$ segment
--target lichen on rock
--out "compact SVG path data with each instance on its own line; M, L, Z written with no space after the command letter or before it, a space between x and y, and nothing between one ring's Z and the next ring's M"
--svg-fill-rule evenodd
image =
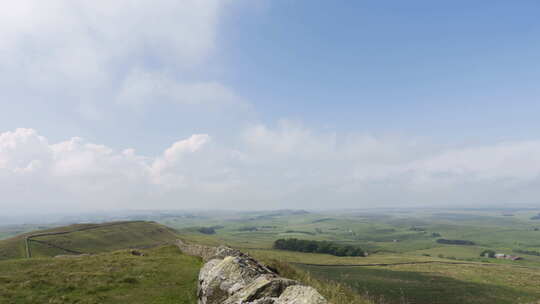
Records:
M327 304L326 300L312 287L301 285L299 282L281 277L273 271L246 254L226 246L214 247L195 245L191 249L189 244L179 241L178 245L181 250L187 254L196 255L200 253L203 260L207 261L199 273L199 283L198 290L199 304Z

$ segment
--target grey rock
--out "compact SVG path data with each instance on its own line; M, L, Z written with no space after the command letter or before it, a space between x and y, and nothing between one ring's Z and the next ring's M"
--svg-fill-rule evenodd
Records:
M187 244L179 240L176 245L186 254L200 256L206 263L199 272L198 304L329 304L314 288L301 285L296 281L280 277L273 271L246 254L234 249L224 246L215 247Z
M298 284L296 281L282 278L277 278L271 275L262 275L227 299L223 304L259 303L274 303L277 298L285 291L287 287Z
M215 259L211 260L204 266L199 275L199 304L206 304L222 303L228 298L254 281L260 276L264 274L272 276L268 269L261 265L256 261L250 258L243 257L227 256L223 260Z
M320 295L317 290L309 286L302 286L299 285L295 286L291 286L286 289L277 300L274 304L326 304L328 303L325 298Z

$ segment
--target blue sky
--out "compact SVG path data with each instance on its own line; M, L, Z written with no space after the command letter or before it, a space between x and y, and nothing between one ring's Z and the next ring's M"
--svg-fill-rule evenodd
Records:
M431 1L360 1L344 3L324 1L274 1L264 9L254 13L252 8L243 8L241 16L227 17L224 29L233 33L222 35L226 48L223 56L229 81L255 104L269 120L285 116L298 117L314 125L327 124L342 130L356 129L389 132L403 132L437 137L442 136L454 141L468 137L474 140L535 136L539 131L535 117L539 109L537 80L540 75L540 27L537 19L539 6L535 1L510 2L506 1L453 1L444 3Z
M161 0L151 4L135 0L121 0L111 3L32 0L8 5L0 14L0 88L0 180L7 210L21 202L45 211L49 206L77 210L133 208L234 208L283 207L324 208L330 202L337 207L394 206L537 205L540 177L540 144L538 115L540 111L540 26L538 1L333 1Z

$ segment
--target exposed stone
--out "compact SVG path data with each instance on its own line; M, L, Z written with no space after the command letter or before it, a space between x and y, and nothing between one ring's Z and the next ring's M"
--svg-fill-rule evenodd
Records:
M229 297L254 281L255 279L264 274L272 275L268 270L254 260L244 257L227 256L223 260L215 259L208 262L201 271L199 277L199 297L201 304L223 303Z
M132 249L131 248L130 252L132 255L139 256L144 256L146 255L142 252L138 250Z
M327 304L327 301L313 288L309 286L290 286L284 291L275 303L276 304Z
M237 250L225 246L215 247L192 245L180 241L176 244L186 254L201 256L207 262L199 272L198 304L327 304L327 302L314 288L301 285L296 281L280 277L274 271L260 263L248 255Z
M250 303L272 303L285 291L287 287L298 284L298 282L292 280L281 278L277 278L272 275L262 275L254 281L227 299L223 304Z

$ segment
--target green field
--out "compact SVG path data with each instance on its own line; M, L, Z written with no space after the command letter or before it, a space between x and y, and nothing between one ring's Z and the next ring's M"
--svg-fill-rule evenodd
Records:
M158 245L173 241L177 238L176 234L169 228L153 222L134 221L130 222L123 222L100 224L80 224L26 233L21 235L0 241L0 260L4 259L21 258L27 257L27 250L26 246L28 246L32 257L51 257L57 255L79 253L96 253L121 249L126 248L140 248ZM68 231L69 233L54 235L42 235L49 233L63 233ZM29 238L28 245L25 239Z
M299 211L282 210L265 212L223 213L210 213L191 216L155 218L155 222L126 222L116 225L76 225L47 230L51 232L93 227L89 230L51 236L37 236L30 244L33 258L29 260L8 261L11 263L37 263L47 257L66 253L61 248L87 253L108 252L124 248L155 246L179 238L189 242L212 245L226 244L249 253L263 262L274 265L285 275L314 286L335 304L346 303L409 304L500 303L540 303L540 256L516 253L515 250L540 251L540 221L530 219L540 210L373 210L311 213ZM329 241L344 245L357 246L369 252L368 257L338 257L333 255L276 250L272 249L273 241L284 238ZM36 234L32 232L0 241L0 258L25 258L25 237ZM523 260L515 261L483 257L479 254L487 249L500 253L519 255ZM471 241L471 245L453 245L437 243L438 238Z
M456 303L536 303L540 296L540 256L513 253L513 249L540 251L540 231L534 228L540 227L540 221L531 219L539 210L413 210L370 210L366 211L311 213L292 213L287 211L260 213L249 213L227 218L211 217L198 222L196 226L218 226L213 235L203 234L169 219L166 223L179 229L184 239L207 244L217 244L224 243L240 248L265 261L277 260L283 263L294 263L294 267L307 271L315 278L344 284L353 289L360 295L371 298L377 303L451 304ZM270 250L274 241L281 238L292 238L330 241L342 244L358 246L371 252L368 257L337 257L332 255ZM487 248L499 253L514 254L525 258L519 261L503 260L481 257L480 253ZM473 246L440 244L435 241L439 238L474 241ZM382 266L349 266L359 264L401 264ZM321 266L316 264L335 266Z
M473 264L456 265L444 264L411 264L381 267L337 267L301 266L301 268L308 271L316 277L342 282L354 288L359 293L366 293L392 303L468 303L531 303L536 300L540 299L540 286L534 282L540 282L540 269L527 269L504 266L497 266L493 267Z
M84 303L88 304L109 303L180 303L191 304L196 303L196 290L198 273L201 266L201 259L182 255L176 246L165 245L160 247L143 250L144 256L135 256L128 250L123 250L81 257L63 258L43 258L19 259L0 261L0 303L12 304L21 303Z

